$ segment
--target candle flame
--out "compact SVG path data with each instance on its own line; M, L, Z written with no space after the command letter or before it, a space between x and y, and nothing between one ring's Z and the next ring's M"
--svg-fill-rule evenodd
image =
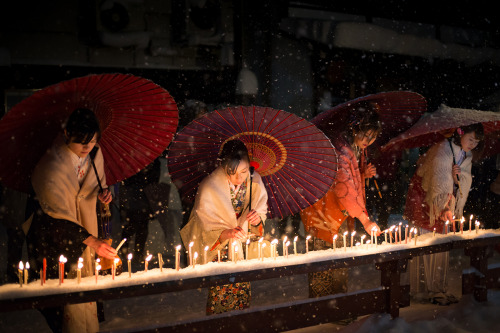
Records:
M298 240L298 236L295 236L294 238L294 242L296 242Z
M79 262L83 263L83 259L81 256L78 260L78 262Z
M311 237L309 234L306 238L306 240L309 240Z
M149 261L152 259L152 254L149 254L146 258L146 259L144 260Z
M388 233L389 230L387 229L383 231L385 232L383 233Z
M335 234L333 237L334 240L336 240L338 236L338 234Z
M247 239L246 243L247 245L250 244L250 239Z
M465 220L465 219L462 215L461 222L462 224Z
M194 244L194 242L190 242L189 245L189 247L192 247Z
M128 256L128 260L131 260L132 258L132 253L129 253Z
M100 261L100 258L97 258L96 261L98 263L100 263L101 259Z
M472 220L473 216L473 214L470 215L470 220Z
M26 262L25 269L28 270L29 270L30 267L29 262Z
M400 222L399 224L401 227L402 223L402 222Z
M360 246L360 242L356 242L355 246Z
M417 229L415 227L414 232L414 234L417 235Z
M235 250L234 248L236 254L238 251L238 246L235 246Z
M266 243L263 243L262 246L262 248L265 248L266 247Z
M209 247L207 246L205 246L204 251L208 251Z
M356 233L356 231L353 231L351 234L351 236L354 236Z
M98 272L101 268L101 265L98 264L96 267L96 269Z
M287 241L286 244L286 246L289 246L290 242L291 241Z
M59 259L60 262L62 263L66 263L67 262L67 258L62 255L61 255Z
M414 229L413 226L410 230L410 233L412 233Z
M366 244L370 244L371 242L372 241L368 240L367 239Z
M362 234L361 239L364 239L366 236L367 235L363 235Z
M344 232L344 236L345 236L349 233L347 232L348 231Z
M258 242L261 243L263 242L264 238L265 237L261 237Z
M115 258L114 261L115 264L119 264L117 263L121 260L119 258Z
M181 249L181 245L177 245L176 248L176 250L180 250Z
M445 224L449 224L449 220L447 220Z
M198 254L196 251L194 254L194 259L197 259L198 258Z
M271 243L273 244L277 244L278 243L278 239L274 239Z
M81 269L83 267L83 263L82 262L78 262L78 269Z
M24 265L22 261L20 261L19 264L19 270L23 270L24 269Z

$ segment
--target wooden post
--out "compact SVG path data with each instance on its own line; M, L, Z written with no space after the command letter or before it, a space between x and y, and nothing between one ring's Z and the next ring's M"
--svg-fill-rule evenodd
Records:
M466 247L464 250L464 254L470 257L470 265L478 271L474 276L474 281L473 294L475 299L479 302L483 302L487 301L487 287L486 285L488 273L488 258L492 254L487 252L487 246L480 246L476 247Z
M401 292L400 281L400 277L401 273L406 271L408 260L407 258L403 259L399 259L386 262L378 263L376 264L376 268L381 271L381 285L384 289L388 290L389 295L387 299L386 310L391 316L393 318L399 317L399 310L401 302L403 296Z

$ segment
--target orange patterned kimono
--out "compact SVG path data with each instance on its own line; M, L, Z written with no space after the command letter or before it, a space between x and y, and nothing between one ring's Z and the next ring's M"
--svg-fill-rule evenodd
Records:
M313 236L332 244L332 239L348 216L359 219L363 224L370 223L366 208L366 204L363 173L366 166L365 157L365 150L361 151L359 165L352 147L343 139L339 139L334 142L334 146L339 150L339 167L335 182L324 197L311 206L301 211L301 218L307 232Z

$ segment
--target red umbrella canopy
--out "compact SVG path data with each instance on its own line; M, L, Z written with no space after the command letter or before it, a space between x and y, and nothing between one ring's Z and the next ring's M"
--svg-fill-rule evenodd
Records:
M38 91L12 108L0 121L0 140L4 143L0 155L0 181L8 187L26 192L31 191L30 176L36 164L62 130L63 125L69 115L77 108L88 108L94 111L100 123L102 134L100 143L105 161L105 171L108 184L113 184L133 175L149 164L164 151L171 141L176 130L178 122L178 111L175 101L165 89L146 79L126 74L99 74L77 78L55 84Z
M378 112L382 126L382 131L374 144L378 146L384 144L393 137L409 128L420 118L427 108L427 103L424 97L418 93L407 91L392 91L368 95L340 104L329 110L323 112L312 119L311 122L324 132L330 138L332 138L342 131L349 122L353 112L363 112L358 106L371 104Z
M500 131L500 113L496 112L483 111L470 109L451 108L443 104L435 112L424 115L421 119L405 132L394 138L382 147L382 151L386 152L419 147L429 146L451 135L456 128L477 123L482 123L485 131L485 151L483 156L491 155L500 152L498 136Z
M291 113L266 107L252 106L237 106L211 112L191 122L179 132L169 148L168 157L168 168L172 179L179 189L182 197L188 200L193 200L201 180L218 166L218 155L224 143L237 138L243 141L248 149L252 165L256 165L256 171L262 176L268 195L269 216L283 218L313 204L325 194L333 183L337 168L337 154L329 139L313 124Z

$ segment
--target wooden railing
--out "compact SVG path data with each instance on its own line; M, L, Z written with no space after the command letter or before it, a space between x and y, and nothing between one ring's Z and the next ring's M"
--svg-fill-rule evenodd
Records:
M401 286L400 281L401 273L405 272L409 259L416 256L459 249L464 249L465 255L469 256L471 268L463 273L462 282L463 294L473 294L477 301L487 301L487 289L500 287L500 267L488 267L488 258L493 251L493 247L500 243L500 235L493 235L488 237L456 240L434 245L420 246L379 253L347 257L337 260L327 260L231 273L217 274L208 276L156 282L105 289L72 292L60 294L7 299L0 294L0 312L57 306L65 304L80 303L89 301L118 299L202 288L238 282L263 280L340 268L345 268L370 264L374 264L381 274L381 286L375 289L282 303L264 307L252 307L246 310L209 316L187 322L179 322L151 330L155 332L169 331L178 332L184 331L209 332L231 329L251 331L266 330L280 331L300 328L357 316L381 312L389 313L393 318L399 316L399 309L410 305L409 285Z

